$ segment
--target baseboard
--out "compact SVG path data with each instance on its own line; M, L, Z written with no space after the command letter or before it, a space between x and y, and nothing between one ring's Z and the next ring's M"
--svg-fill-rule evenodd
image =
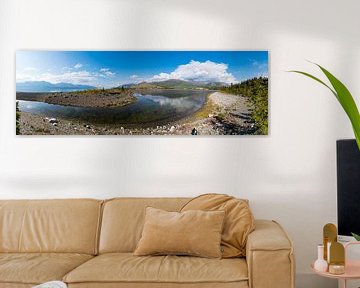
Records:
M304 273L300 274L296 274L296 288L338 288L338 284L337 280L321 277L317 275L310 273Z

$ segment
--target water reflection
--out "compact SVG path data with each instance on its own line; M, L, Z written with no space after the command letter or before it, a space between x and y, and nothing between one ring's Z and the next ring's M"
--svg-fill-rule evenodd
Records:
M40 102L23 101L19 101L19 107L20 111L29 112L49 117L55 117L60 118L81 120L86 122L100 124L110 124L128 126L150 126L156 123L160 125L186 117L192 114L202 107L205 102L208 91L176 90L159 90L155 91L146 91L134 94L138 101L125 107L109 108L92 108L76 107L57 105Z

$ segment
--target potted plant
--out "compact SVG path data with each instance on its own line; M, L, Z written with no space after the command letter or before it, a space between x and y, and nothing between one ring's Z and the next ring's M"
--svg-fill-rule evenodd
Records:
M359 111L353 98L351 94L344 84L333 75L327 70L318 64L314 63L315 65L319 67L329 81L331 85L326 84L325 82L318 78L306 72L295 70L289 71L291 72L298 73L306 76L320 83L329 89L332 93L337 99L347 115L351 123L354 133L357 145L360 152L360 116ZM360 235L353 233L351 233L354 238L358 241L360 241Z

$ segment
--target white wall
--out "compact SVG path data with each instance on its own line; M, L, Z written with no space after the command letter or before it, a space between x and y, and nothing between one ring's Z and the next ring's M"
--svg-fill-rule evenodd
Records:
M350 124L338 104L328 91L307 79L284 71L295 68L313 71L317 70L305 60L312 60L322 64L344 81L359 101L360 89L360 52L359 19L360 2L356 0L339 1L311 0L293 1L184 0L0 0L0 198L38 198L140 196L190 196L208 192L226 193L250 199L256 217L276 219L287 229L295 244L297 260L298 287L311 287L322 280L312 275L308 265L316 255L316 244L321 241L321 230L324 223L336 221L336 186L335 139L352 137ZM264 49L270 51L270 136L260 137L15 137L15 53L16 49L101 50L249 50Z

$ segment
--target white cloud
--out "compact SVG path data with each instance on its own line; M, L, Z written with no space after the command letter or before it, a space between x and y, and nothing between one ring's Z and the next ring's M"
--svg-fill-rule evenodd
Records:
M16 78L16 82L33 81L44 81L52 83L58 83L63 82L75 84L90 84L94 85L94 83L99 82L99 79L111 77L115 75L115 73L111 71L107 68L101 68L99 71L101 72L96 72L84 70L75 70L72 68L64 67L58 72L53 72L49 71L41 73L37 73L35 74L30 71L26 71L29 73L17 73ZM81 63L77 63L74 67L76 66L80 67Z
M25 67L24 70L27 71L33 71L37 70L37 68L33 67L28 66L30 67Z
M84 66L80 63L76 63L78 64L74 65L75 70L76 69L79 69Z
M163 73L163 72L153 76L150 80L155 81L160 81L172 79L194 81L215 82L234 83L238 82L234 76L228 71L228 65L223 63L218 63L210 61L201 62L197 61L191 60L188 64L180 65L171 73Z
M106 76L110 77L115 75L115 73L109 70L111 69L108 68L101 68L99 71L104 75L102 76Z
M52 83L58 83L63 82L77 84L87 84L91 83L96 80L96 76L91 73L87 71L83 70L84 71L79 71L67 72L60 74L48 73L44 73L37 75L21 74L17 74L16 77L16 81L18 82L31 81L46 81Z
M131 79L135 79L139 77L138 75L131 75L130 77Z
M29 81L33 81L34 78L35 77L28 74L26 74L16 73L16 81L19 82Z
M115 75L115 73L110 71L106 71L108 72L105 72L105 75L110 77Z

